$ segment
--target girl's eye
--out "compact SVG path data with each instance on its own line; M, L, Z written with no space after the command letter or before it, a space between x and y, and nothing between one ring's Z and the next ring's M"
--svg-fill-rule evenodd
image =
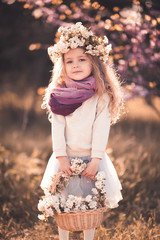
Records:
M80 61L87 61L84 59L80 59Z
M72 61L68 61L65 63L69 64L73 62Z

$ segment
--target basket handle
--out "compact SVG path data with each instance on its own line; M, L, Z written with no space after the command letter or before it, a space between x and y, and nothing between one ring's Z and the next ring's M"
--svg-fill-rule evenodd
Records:
M54 175L52 179L52 182L50 186L50 189L49 189L52 193L53 195L56 191L56 189L57 183L58 183L60 178L61 178L63 174L66 174L62 171L60 171L60 172ZM79 175L80 174L76 174L74 175L70 175L70 177ZM96 181L95 177L94 179L91 180Z

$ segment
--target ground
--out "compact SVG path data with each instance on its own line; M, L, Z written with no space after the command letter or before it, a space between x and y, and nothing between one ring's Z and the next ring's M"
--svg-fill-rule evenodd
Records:
M9 98L6 93L1 95L1 112L0 121L1 126L0 134L1 138L0 153L0 163L1 167L0 184L0 239L11 240L17 239L32 240L47 240L58 239L57 227L54 218L45 223L37 219L37 205L39 198L43 193L39 186L43 174L49 157L52 151L51 146L50 125L43 110L40 109L41 97L28 89L26 96L20 96L9 93ZM96 230L95 240L116 240L120 239L127 240L131 239L144 240L160 240L160 187L159 189L160 175L159 158L160 154L159 141L160 123L159 119L160 107L160 100L157 96L151 99L145 100L141 98L137 98L129 101L126 105L126 113L120 122L111 127L110 137L106 151L113 162L118 174L123 187L123 199L119 204L118 208L110 210L105 213L103 222L100 228ZM70 234L70 239L83 239L83 232L75 232Z

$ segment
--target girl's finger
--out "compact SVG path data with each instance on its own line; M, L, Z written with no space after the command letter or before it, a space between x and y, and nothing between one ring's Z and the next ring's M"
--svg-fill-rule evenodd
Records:
M95 176L92 176L91 179L95 181Z
M87 176L88 174L85 172L82 173L83 176Z
M72 173L70 170L66 170L67 175L71 175Z
M63 172L68 175L68 173L67 169L64 169Z
M93 177L89 174L86 174L85 177L89 178Z
M72 173L72 171L68 170L69 175L73 174Z

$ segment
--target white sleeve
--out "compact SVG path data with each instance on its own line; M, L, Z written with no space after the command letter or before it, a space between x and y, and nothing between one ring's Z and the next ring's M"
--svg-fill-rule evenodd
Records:
M109 134L110 128L110 115L108 107L109 100L109 96L107 95L105 95L105 102L103 105L103 107L100 107L101 103L99 105L98 103L96 117L93 125L92 140L92 146L91 157L94 158L103 158L104 152L105 152L108 141Z
M63 116L52 113L52 121L51 125L52 139L52 144L53 150L55 153L56 157L61 156L67 156L66 152L66 148L65 133L65 117Z

